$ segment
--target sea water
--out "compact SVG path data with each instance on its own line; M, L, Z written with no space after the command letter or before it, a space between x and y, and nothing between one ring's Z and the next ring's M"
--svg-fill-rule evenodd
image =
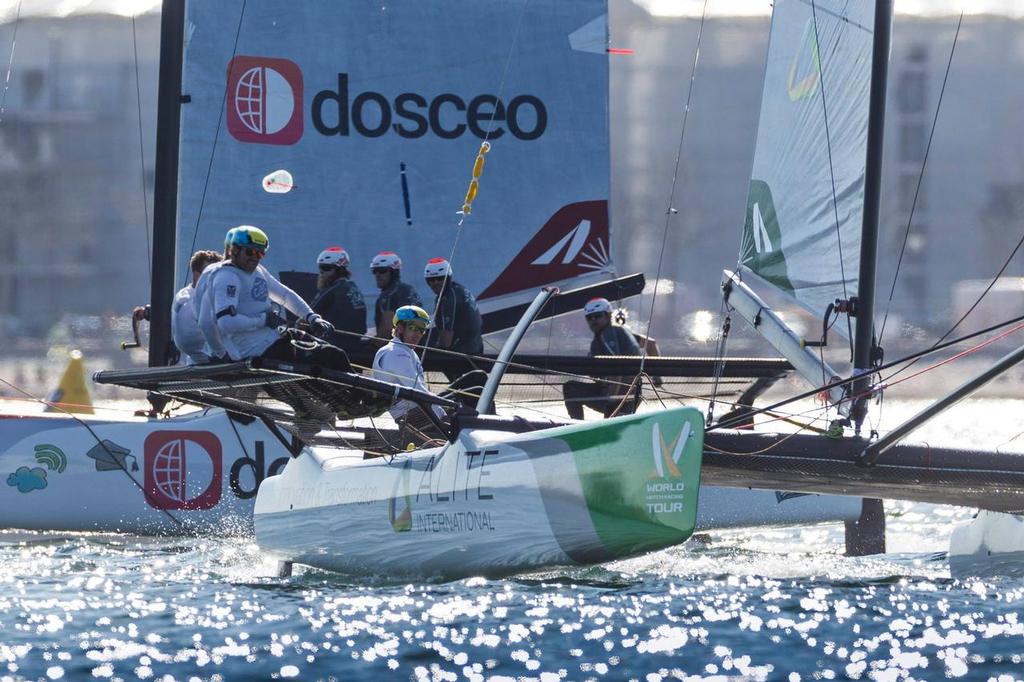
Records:
M393 583L346 578L322 571L298 569L293 577L279 578L250 538L146 539L101 535L0 534L0 678L81 679L268 679L597 680L746 679L758 680L863 679L882 680L1021 679L1024 675L1024 583L1017 579L952 580L945 557L951 528L972 518L972 510L909 503L888 503L888 555L844 558L842 529L839 525L714 533L669 550L597 567L562 569L499 580L476 578L444 583ZM991 400L965 405L916 434L920 439L1013 449L1022 430L1020 402ZM922 404L889 404L882 415L896 423Z

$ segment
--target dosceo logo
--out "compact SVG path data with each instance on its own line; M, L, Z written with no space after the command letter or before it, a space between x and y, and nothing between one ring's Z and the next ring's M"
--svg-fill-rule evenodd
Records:
M361 92L350 99L348 73L338 73L336 90L321 90L312 99L311 113L313 126L323 135L349 136L352 131L364 137L381 137L390 130L404 138L421 138L429 132L443 139L457 139L468 131L478 138L499 139L507 130L499 125L488 134L484 126L492 121L505 123L509 133L521 140L538 139L546 129L548 116L545 105L539 98L528 94L517 95L505 103L494 95L480 94L467 101L454 93L441 93L428 100L425 96L411 92L400 93L391 101L382 93L371 91Z
M481 94L468 98L449 92L442 92L430 97L414 92L403 92L391 97L372 90L350 94L349 73L337 73L337 87L320 90L312 98L310 112L312 126L320 135L346 137L354 135L375 139L391 132L403 138L421 138L429 133L443 139L457 139L468 133L482 139L499 139L507 132L516 138L527 141L538 139L547 130L548 112L542 100L532 94L520 94L505 101L492 94ZM284 145L295 144L303 135L303 74L295 63L286 59L237 55L228 66L227 127L232 136L242 142Z
M227 129L238 141L282 145L292 145L301 138L303 131L303 80L301 71L295 63L288 60L261 57L237 56L229 62L228 75Z
M221 443L215 434L205 431L191 431L162 430L149 433L144 442L144 457L145 465L144 480L146 501L152 508L168 510L208 510L216 506L221 498L222 454Z

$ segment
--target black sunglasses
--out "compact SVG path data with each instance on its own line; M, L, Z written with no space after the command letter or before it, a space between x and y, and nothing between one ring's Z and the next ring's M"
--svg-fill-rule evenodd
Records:
M596 312L594 313L590 313L585 315L586 320L596 319L602 316L607 315L607 313L601 312Z
M386 274L391 272L391 268L381 267L371 269L372 274Z
M264 251L250 247L243 247L243 251L246 256L251 257L255 257L261 260L266 255Z
M334 265L326 264L319 264L319 271L323 273L331 272L336 271L342 269L339 267Z

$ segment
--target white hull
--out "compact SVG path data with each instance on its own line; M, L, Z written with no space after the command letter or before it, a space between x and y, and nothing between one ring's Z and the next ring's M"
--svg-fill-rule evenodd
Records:
M492 575L548 566L601 562L677 544L689 537L673 514L658 515L691 502L677 496L676 484L654 476L649 431L638 437L612 437L599 453L575 451L558 442L561 432L608 428L620 423L635 423L646 429L656 413L524 434L477 430L462 433L454 445L398 456L393 461L356 459L336 452L308 451L288 465L280 476L265 481L256 500L255 531L260 547L276 558L357 575L452 577L477 574ZM860 512L860 499L810 496L788 497L769 492L700 486L696 530L756 525L856 519ZM602 457L599 477L582 470L589 456ZM632 500L633 490L646 486L646 493ZM612 511L603 507L611 500L617 505Z
M65 415L0 418L0 528L69 531L115 531L145 534L196 532L205 533L251 533L253 500L260 480L281 469L290 457L284 447L258 420L247 425L230 421L222 410L211 410L169 419L107 420L86 416L81 423Z
M281 470L291 457L284 447L259 421L246 425L231 422L222 410L208 410L170 419L153 420L140 418L108 420L90 416L82 417L96 435L66 415L40 416L7 416L0 418L0 518L0 528L51 531L106 531L145 534L180 533L183 526L192 533L251 533L253 507L258 483ZM774 492L701 486L696 531L769 525L800 525L857 518L860 507L859 499L839 496L785 496ZM179 495L144 494L147 468L154 483L153 465L162 443L152 440L147 441L153 434L176 432L186 441L185 484ZM28 480L27 492L8 484L21 467L46 471L46 486L38 489ZM67 459L64 471L55 471L36 457L49 445L55 446ZM317 456L340 461L361 461L361 455L321 449ZM98 446L97 438L110 442L114 461ZM206 453L203 444L213 447L213 453ZM220 477L214 483L213 472L220 470ZM107 462L88 456L91 451ZM115 461L122 456L124 469Z
M987 511L980 511L971 522L956 527L951 536L948 557L951 574L954 578L1024 576L1024 516Z

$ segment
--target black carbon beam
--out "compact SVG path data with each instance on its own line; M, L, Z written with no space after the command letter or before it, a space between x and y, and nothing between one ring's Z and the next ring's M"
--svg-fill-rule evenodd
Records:
M893 446L873 467L860 466L859 459L868 441L860 438L829 440L817 435L773 434L724 430L706 432L701 484L729 487L844 495L954 505L1015 514L1024 513L1024 454L935 447L924 444L901 444Z

